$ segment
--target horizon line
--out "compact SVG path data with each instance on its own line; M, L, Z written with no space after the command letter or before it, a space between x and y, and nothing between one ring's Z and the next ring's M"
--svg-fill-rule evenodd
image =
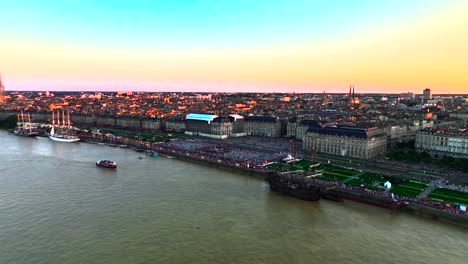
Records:
M55 92L88 93L97 93L95 92L108 93L128 92L137 93L188 93L211 94L215 93L226 94L314 94L323 95L324 92L270 92L250 91L246 92L240 91L233 92L211 91L157 91L135 90L86 90L82 91L70 90L5 90L5 92ZM399 95L403 94L412 93L415 95L423 95L423 93L406 92L396 93L390 93L368 92L354 93L356 94L367 95ZM435 93L431 96L440 95L455 95L468 96L468 93ZM349 93L347 92L340 93L334 92L327 93L325 90L325 94L336 95L345 95Z

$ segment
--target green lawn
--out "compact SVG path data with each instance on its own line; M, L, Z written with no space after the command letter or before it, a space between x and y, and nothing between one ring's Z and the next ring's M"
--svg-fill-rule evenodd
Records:
M354 186L363 186L368 189L377 190L386 190L383 186L388 179L393 185L390 191L393 193L410 197L416 197L428 186L424 183L400 178L379 173L367 172L362 173L358 178L349 178L360 173L356 170L342 167L330 164L326 164L322 163L319 168L325 171L321 178L345 183Z
M448 202L464 204L468 204L468 193L453 190L444 188L437 188L427 196L430 198L439 199Z
M427 185L425 184L412 181L402 181L402 182L398 184L398 186L411 188L421 190L425 190L423 189L427 188Z
M353 169L350 169L334 165L321 163L323 164L320 164L319 169L321 169L328 172L332 172L344 175L351 176L352 176L358 173L359 172Z
M265 168L274 170L282 172L294 171L303 170L307 170L310 166L310 162L305 160L299 160L299 161L291 163L279 163L277 162L264 166Z
M417 190L412 188L408 188L401 186L395 186L391 188L390 192L392 192L392 193L406 196L414 198L418 196L421 192L421 190Z
M360 186L364 185L368 189L380 190L384 190L384 182L388 180L394 184L390 191L396 194L403 195L411 197L415 197L419 195L428 185L422 183L398 178L378 173L366 172L357 178L349 180L345 183L355 186Z
M365 188L375 190L384 190L383 183L372 181L366 181L360 178L354 178L344 183L354 186L360 186L364 185Z
M342 182L348 180L349 178L349 177L335 173L329 172L324 172L322 176L321 176L318 178L329 180L338 182Z

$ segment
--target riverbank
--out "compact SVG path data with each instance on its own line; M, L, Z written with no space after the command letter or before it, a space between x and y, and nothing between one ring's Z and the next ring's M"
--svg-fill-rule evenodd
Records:
M461 225L468 226L468 216L459 213L454 213L455 207L447 207L448 204L439 202L425 201L395 195L395 199L387 192L378 192L359 187L349 186L342 184L337 184L333 190L334 194L345 199L393 210L400 210L406 212L424 216L439 220ZM175 157L182 160L199 163L214 167L221 168L257 177L264 178L270 171L261 169L261 167L251 165L240 162L237 163L232 161L226 162L221 158L217 159L198 153L194 153L184 152L166 148L164 142L151 144L143 142L137 142L119 139L105 140L114 145L124 144L138 151L156 151L162 154ZM102 138L97 139L83 137L83 141L96 143L104 141ZM437 209L428 205L437 206Z
M333 191L337 196L345 199L367 204L387 208L393 210L399 210L448 222L468 226L468 216L454 213L454 207L447 207L446 203L437 202L438 209L430 206L434 206L434 203L399 196L395 195L395 202L388 192L377 192L358 187L348 186L328 181L326 182L335 184ZM97 144L104 144L116 147L123 147L130 148L138 152L155 151L163 155L172 156L185 161L200 163L210 166L240 173L260 178L264 178L271 171L263 169L263 167L253 165L243 162L237 162L230 160L227 162L221 158L215 160L212 156L204 155L199 153L178 151L174 149L167 148L167 142L149 143L147 142L116 137L107 136L103 137L90 134L80 134L81 138L83 142Z

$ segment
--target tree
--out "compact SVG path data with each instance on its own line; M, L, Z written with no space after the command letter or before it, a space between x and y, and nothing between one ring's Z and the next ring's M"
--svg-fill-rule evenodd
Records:
M0 121L0 128L7 129L12 129L16 127L17 125L17 120L18 122L17 115L15 114L9 116L3 120Z

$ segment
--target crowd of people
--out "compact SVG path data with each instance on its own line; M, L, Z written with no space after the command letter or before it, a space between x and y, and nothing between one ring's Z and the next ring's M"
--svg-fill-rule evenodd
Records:
M178 139L170 140L165 142L151 143L141 140L115 136L111 134L104 134L87 132L80 135L81 139L123 145L139 150L150 150L168 154L172 153L196 159L222 163L222 165L241 167L247 168L259 172L263 173L274 172L263 167L266 162L278 161L286 155L280 151L275 153L253 149L245 149L225 143L213 142L208 142L201 139ZM422 206L429 207L449 213L459 215L467 215L466 211L461 210L460 206L453 204L441 201L422 198L413 198L392 193L388 191L380 191L367 189L362 186L354 186L342 183L334 183L337 190L341 190L350 191L356 193L364 192L378 199L385 199L392 200L396 203L400 202L405 202L409 204L416 204ZM330 182L325 180L315 179L315 184L323 186L330 186Z
M391 193L387 190L384 191L370 190L360 186L355 186L349 185L342 183L338 183L334 186L338 189L346 190L354 192L368 192L368 194L373 196L376 198L393 200L395 203L402 202L409 204L418 205L428 207L449 213L459 215L468 215L467 212L462 210L459 205L444 202L444 201L428 199L426 198L414 198L406 196Z

